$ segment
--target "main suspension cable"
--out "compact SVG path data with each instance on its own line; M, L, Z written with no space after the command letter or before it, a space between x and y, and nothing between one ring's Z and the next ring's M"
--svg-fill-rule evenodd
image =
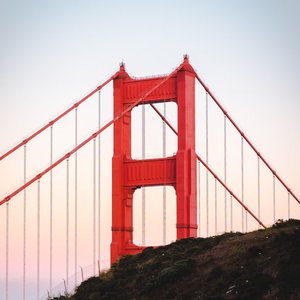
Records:
M300 205L300 201L299 199L287 185L279 176L266 160L256 148L244 134L242 131L229 115L227 112L213 94L205 84L203 80L199 77L197 73L195 71L195 76L198 81L202 86L204 89L210 96L213 99L216 104L227 117L231 123L235 128L244 138L248 144L252 149L261 159L267 167L277 179L293 197Z
M197 155L198 160L200 160L200 161L208 170L219 182L223 187L227 189L227 190L238 203L254 218L262 227L266 228L266 227L251 211L232 191L228 188L225 184L207 164L201 159L199 155Z
M262 227L266 228L266 227L251 211L247 206L245 206L243 202L235 195L233 191L231 191L228 187L217 175L204 161L200 156L196 154L198 160L218 181L227 191L230 195L230 197L232 197L249 213ZM154 105L150 105L157 113L161 118L161 119L165 121L165 122L176 135L178 135L177 131L175 129L164 117Z
M9 195L0 201L0 206L9 201L15 196L36 181L42 177L64 161L88 143L121 118L127 113L133 109L133 107L137 106L143 99L147 98L150 94L173 76L182 68L182 64L176 69L154 86L149 89L144 95L131 104L103 126L66 154L60 158L51 165L45 169L40 173L34 177L25 184L21 186Z
M104 87L112 80L114 79L117 73L116 74L112 76L103 83L96 88L87 95L80 100L75 103L68 109L62 113L57 117L51 121L47 124L24 140L8 151L1 156L0 157L0 161L14 152L22 146L26 144L31 140L40 134L48 128L52 126L66 115L75 109L98 91L99 91Z

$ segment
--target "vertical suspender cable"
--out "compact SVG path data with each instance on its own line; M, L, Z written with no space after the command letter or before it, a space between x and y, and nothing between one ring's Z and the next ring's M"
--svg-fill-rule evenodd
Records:
M97 263L98 267L98 276L100 276L101 272L100 263L99 259Z
M233 230L233 203L232 196L230 196L230 209L231 213L230 220L230 226L232 232Z
M245 229L247 233L248 231L248 213L245 209ZM243 185L243 191L244 189L244 183ZM243 175L243 179L244 181L244 177Z
M201 186L200 168L201 164L199 160L198 163L198 237L200 237L201 233L201 223L200 225L201 217L201 188L200 184Z
M75 180L74 187L74 255L75 281L75 286L77 286L77 233L78 227L77 229L78 206L77 208L78 200L78 189L77 185L78 181L78 172L77 167L78 169L77 156L77 152L75 152L75 172L74 177L75 175L74 182ZM76 107L75 112L75 147L77 146L78 142L78 110Z
M209 189L208 175L208 171L206 168L206 212L207 222L206 226L207 232L207 236L209 236ZM208 94L206 91L206 163L208 166Z
M67 280L63 279L64 287L64 293L66 297L68 294L67 290L68 290L66 281Z
M84 279L83 268L80 266L79 265L81 272L81 280L84 281Z
M275 223L276 219L276 193L275 188L276 180L275 182L276 178L274 173L273 175L273 223Z
M166 243L166 186L164 183L163 188L163 245L167 244ZM164 121L163 122L163 156L165 159L166 155L166 125ZM166 118L166 103L164 99L164 118ZM166 175L166 164L164 160L164 179Z
M26 296L26 189L24 189L23 196L23 300L25 300ZM24 179L23 177L24 185L26 182L26 176L27 166L26 143L24 146L24 166L23 164L24 170Z
M50 287L49 289L51 297L52 295L52 271L53 261L52 263L53 255L53 174L51 169L50 174L50 252L49 250L50 256ZM50 129L50 165L54 164L53 163L53 126L51 126Z
M241 138L241 199L244 204L244 145L244 139L242 135ZM241 216L242 214L242 232L245 232L244 223L244 209L242 206Z
M40 299L40 294L39 296L40 288L40 180L38 180L37 185L37 299Z
M288 192L288 221L290 218L290 192Z
M6 207L6 269L5 290L6 295L5 299L8 300L9 290L8 284L9 278L9 202L7 202Z
M69 266L69 159L67 159L66 162L66 286L68 290Z
M95 277L96 273L96 139L93 139L93 274Z
M101 247L101 143L100 134L98 137L98 255L99 271L100 274L100 260L101 256L100 251L101 253L100 245ZM99 91L98 96L98 128L101 128L101 91Z
M260 195L261 191L260 182L260 158L261 157L257 156L258 160L257 161L257 167L258 177L257 175L258 181L258 204L257 202L258 206L258 218L260 221ZM260 226L262 225L258 224L258 228L260 228Z
M233 230L233 201L231 193L230 196L230 203L231 217L230 223L232 224L230 224L231 230L232 232Z
M142 245L145 245L145 187L142 187ZM142 105L142 158L144 161L145 157L145 105ZM144 175L144 172L143 173Z
M225 186L227 183L227 125L227 118L225 114L224 115L224 180ZM225 188L224 191L224 230L226 233L227 229L227 192ZM232 210L230 216L232 220ZM231 232L232 230L232 221L231 223Z
M217 180L215 177L215 235L217 235Z

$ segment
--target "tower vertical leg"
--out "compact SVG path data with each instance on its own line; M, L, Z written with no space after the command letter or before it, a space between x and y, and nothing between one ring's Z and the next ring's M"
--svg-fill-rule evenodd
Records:
M176 181L177 203L177 239L197 236L197 210L196 187L196 165L195 142L195 76L193 72L190 72L188 68L189 64L187 64L187 67L178 72L177 79L177 92L178 114L178 149L176 163Z
M132 202L133 190L128 188L124 187L124 160L131 157L131 112L124 115L125 116L114 123L114 155L112 161L112 232L111 255L111 263L115 262L120 256L124 254L125 245L131 243L132 239ZM121 65L119 75L114 81L114 115L115 117L126 108L126 104L124 104L124 87L123 89L124 79L128 78L128 74L126 73L123 65Z

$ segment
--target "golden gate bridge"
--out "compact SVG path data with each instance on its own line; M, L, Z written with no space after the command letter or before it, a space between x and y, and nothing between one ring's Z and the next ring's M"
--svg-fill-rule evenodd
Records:
M105 261L116 262L121 255L138 253L149 245L167 244L173 240L190 237L205 237L231 231L246 232L272 224L278 219L299 218L299 199L232 118L201 78L189 62L188 56L184 56L183 62L168 75L139 78L129 76L122 62L117 72L85 96L38 130L0 156L2 181L0 198L1 234L1 299L11 299L11 281L22 278L19 291L20 298L27 299L29 282L33 282L36 298L50 297L56 294L55 286L63 282L61 293L69 293L85 278L82 266L91 265L91 275L96 275L104 269ZM83 130L90 121L91 125L83 135ZM160 206L153 211L155 205Z

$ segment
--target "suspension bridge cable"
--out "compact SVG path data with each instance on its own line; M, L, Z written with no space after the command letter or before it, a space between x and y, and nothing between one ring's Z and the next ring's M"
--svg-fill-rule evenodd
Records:
M25 300L26 296L26 224L26 217L27 213L26 204L26 189L24 189L23 194L23 300ZM23 147L24 151L23 156L23 173L24 171L23 177L23 181L25 185L26 181L27 163L27 162L26 143Z
M258 187L258 198L257 196L258 200L258 204L257 202L258 208L258 218L260 219L261 208L260 205L261 207L260 200L261 187L260 178L260 158L261 157L257 156L257 177L258 183L257 181Z
M37 183L37 299L40 299L40 180L38 180Z
M226 185L227 183L227 118L225 114L224 115L224 181ZM224 193L224 207L225 205L224 214L224 230L226 233L227 229L227 192L225 188ZM232 218L232 210L231 212L231 220ZM232 230L232 224L231 226L231 232Z
M288 221L290 218L290 194L288 191Z
M144 247L145 243L145 217L146 213L145 206L146 197L145 192L145 188L143 185L142 190L142 244ZM144 162L145 156L145 105L142 105L142 158ZM144 170L143 172L143 179L144 177Z
M233 231L233 202L232 195L230 195L230 204L231 218L230 222L231 232Z
M166 186L164 182L163 189L163 245L167 244L166 243ZM163 127L163 156L165 159L166 155L166 126L165 122L162 123ZM164 160L164 181L166 178L166 160ZM166 103L164 98L164 107L163 105L164 116L166 119Z
M273 175L273 221L275 224L276 218L276 186L275 188L276 183L275 181L276 179L274 173Z
M198 160L198 235L200 238L201 232L201 223L200 225L201 217L201 185L200 187L201 183L201 178L200 180L201 176L200 172L201 168L200 170L201 163Z
M107 123L97 131L94 133L80 144L73 149L68 153L62 157L35 177L30 180L24 185L19 188L12 193L1 201L0 202L0 206L4 203L8 203L9 200L21 191L34 182L38 180L47 173L55 167L75 153L81 148L94 138L111 125L122 117L129 111L139 103L151 93L171 77L174 73L178 71L178 68L176 70L163 79L163 80L156 85L147 91L143 97L137 100L132 104L130 105L116 117ZM234 195L232 191L230 191L226 185L218 178L218 180L227 190L239 203L241 205L247 210L252 217L264 227L265 227L261 221L239 200L237 196ZM213 175L217 177L203 160L198 156L197 156L200 161ZM7 262L8 264L8 259Z
M143 99L147 98L150 94L173 76L182 68L182 64L175 69L175 70L165 77L159 82L148 90L143 96L139 98L116 116L92 134L82 142L75 147L70 151L61 157L51 165L45 169L37 175L31 179L25 184L21 186L9 195L4 198L0 201L0 206L10 201L14 197L26 188L42 177L64 161L92 140L99 135L105 130L121 118L127 113L140 103ZM75 162L76 160L76 154L75 156Z
M234 192L229 189L228 187L217 175L204 161L197 153L196 155L198 160L218 181L227 191L230 195L231 199L232 197L255 219L262 227L266 228L266 227L251 211L234 193ZM177 131L175 129L164 117L154 105L151 105L151 106L156 112L165 122L176 135L178 135Z
M50 256L50 285L49 292L50 290L50 295L52 295L52 277L53 257L53 173L51 168L50 173L50 252L49 250ZM53 126L51 126L50 129L50 165L54 164L53 163Z
M67 159L66 162L66 285L68 289L69 281L68 283L69 273L69 182L70 184L69 175L69 159Z
M77 286L77 254L78 256L77 249L77 230L78 230L77 226L78 220L77 221L78 215L78 162L77 151L75 151L75 161L74 188L74 265L75 273L74 271L75 277L75 286ZM75 147L77 147L78 141L78 110L76 107L75 112L75 130L74 134L75 142Z
M244 139L242 135L241 137L241 199L244 204ZM244 234L245 230L245 216L243 207L241 211L242 225L242 231Z
M101 140L99 135L98 138L98 253L99 271L100 274L100 269L101 247L100 249L101 243ZM99 91L98 96L98 128L101 128L101 91Z
M52 126L58 121L66 115L75 109L84 102L97 92L107 85L110 81L114 79L117 74L116 72L116 74L112 76L103 83L96 88L87 95L75 103L69 108L51 121L40 129L35 132L27 138L5 153L1 156L0 157L0 161L14 152L22 146L26 144L31 140L37 136L48 128Z
M93 141L93 271L94 277L96 274L96 138L94 138Z
M9 288L8 284L9 280L9 204L7 201L6 210L6 263L5 280L5 292L6 298L4 299L8 300L9 292Z
M244 138L248 144L252 149L261 159L267 167L274 175L277 179L293 197L300 205L300 201L299 198L295 195L283 180L275 171L261 154L256 148L244 134L242 131L229 115L214 95L205 84L203 80L199 77L197 73L195 71L195 76L199 83L201 84L204 89L210 96L214 101L216 104L227 117L231 123L235 128Z
M215 177L215 235L217 235L217 180Z
M228 193L230 193L233 198L251 215L262 227L266 228L266 227L254 214L233 192L233 191L228 188L225 184L210 167L201 159L199 155L197 155L197 158L204 166L218 181L223 187L227 189Z
M209 185L208 170L206 170L206 210L207 224L206 223L207 238L209 235ZM208 164L208 129L209 131L208 124L208 93L206 92L206 130L206 164Z
M231 210L230 219L230 231L233 231L233 204L232 197L230 194L230 212ZM227 183L226 184L227 186Z

